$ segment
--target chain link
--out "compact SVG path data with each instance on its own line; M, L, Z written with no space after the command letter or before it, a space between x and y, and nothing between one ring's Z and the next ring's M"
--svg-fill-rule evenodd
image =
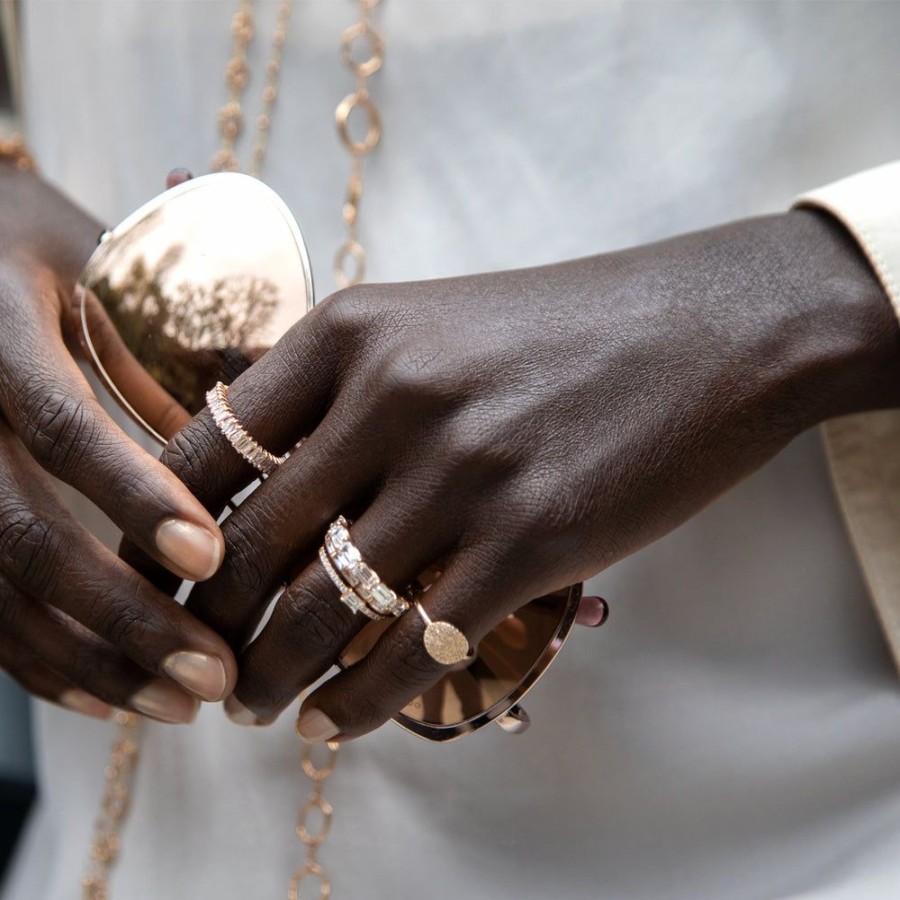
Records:
M346 227L346 237L338 249L334 260L333 273L336 284L341 288L359 283L364 279L366 268L366 252L359 239L359 222L360 206L363 194L363 159L378 146L383 131L380 114L370 95L369 80L383 67L385 46L384 39L373 25L373 12L382 0L359 0L359 21L346 29L342 34L340 48L340 60L356 77L356 89L342 100L336 108L335 117L340 139L352 158L346 198L343 208L343 217ZM361 139L353 138L350 122L354 112L366 116L366 135ZM353 53L356 43L365 43L369 55L360 62Z
M244 94L250 79L248 51L256 30L254 0L241 0L239 8L232 19L233 54L226 67L225 79L229 95L219 111L217 120L221 138L220 146L213 159L211 167L213 171L240 171L240 165L236 153L236 144L245 128ZM261 109L256 120L256 127L248 174L258 177L267 152L273 109L278 93L284 51L287 41L294 0L281 0L278 5L269 61L266 65L264 85L261 96Z
M313 758L317 748L305 744L301 758L301 766L304 773L312 782L313 788L307 800L299 811L296 829L296 834L306 848L306 857L304 863L295 873L290 883L287 900L301 900L300 888L308 879L315 879L319 885L319 900L326 900L331 896L332 886L329 875L318 860L319 848L325 843L330 833L334 809L324 796L324 785L335 772L340 746L337 742L330 742L326 745L327 757L322 765L318 766ZM310 820L313 813L318 813L320 820L316 829L312 827Z
M115 714L117 733L113 743L105 773L106 784L102 798L100 811L94 828L88 868L82 879L82 900L110 900L109 879L118 859L121 847L121 826L127 816L131 803L134 779L139 759L141 718L134 714L120 711Z
M333 272L336 284L342 288L361 282L365 275L366 252L359 240L359 213L363 192L363 158L374 150L381 140L382 128L380 114L369 93L369 80L383 66L385 43L373 24L372 13L382 0L359 0L359 21L343 31L340 43L340 61L356 76L356 90L344 98L336 108L335 117L339 135L352 160L343 212L348 234L335 255ZM340 743L328 742L326 762L319 768L314 761L315 747L305 745L301 758L301 769L314 785L309 797L299 811L296 832L299 839L306 848L306 859L291 879L287 900L302 900L301 887L309 880L317 880L319 887L318 900L328 900L332 893L331 878L318 859L320 849L330 835L334 810L324 795L324 785L333 775L338 762ZM350 119L356 109L366 113L369 127L363 140L357 142L351 134ZM359 63L354 55L354 44L363 38L368 44L369 56ZM320 820L318 829L311 829L310 817L317 812ZM353 269L348 274L347 265L352 259Z

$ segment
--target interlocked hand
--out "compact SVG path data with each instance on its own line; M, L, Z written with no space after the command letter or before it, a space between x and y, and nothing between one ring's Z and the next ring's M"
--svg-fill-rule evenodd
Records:
M74 283L101 230L97 224L36 177L4 164L0 168L0 309L0 666L36 695L103 718L111 714L111 706L133 709L167 721L186 722L195 716L198 696L214 701L229 693L237 675L233 656L223 641L99 542L66 508L49 475L68 483L94 502L151 558L183 578L206 579L218 568L224 549L218 525L170 472L124 435L100 405L78 365L80 328L71 313Z
M353 520L352 541L384 582L397 588L434 565L443 573L423 600L430 618L455 624L473 644L531 598L588 577L663 535L773 456L800 431L831 415L898 402L900 395L900 338L882 291L850 239L825 216L795 212L686 236L655 245L550 267L421 283L362 286L340 292L319 305L230 387L230 401L242 425L263 446L277 455L306 440L222 525L228 553L220 572L194 590L188 607L239 652L240 679L228 707L238 721L268 723L329 668L367 620L348 609L316 555L329 524L342 514ZM299 727L311 739L360 736L383 723L447 671L423 647L423 622L412 611L393 622L365 660L329 680L305 701ZM204 411L170 443L162 459L215 512L254 475ZM288 583L262 633L251 640L275 590Z

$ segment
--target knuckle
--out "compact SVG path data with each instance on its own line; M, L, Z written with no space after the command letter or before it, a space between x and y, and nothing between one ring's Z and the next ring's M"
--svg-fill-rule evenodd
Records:
M520 465L520 455L515 444L496 434L490 423L475 415L471 414L453 423L443 435L442 451L457 485L461 475L478 483L486 482L495 487L518 469Z
M147 610L120 595L118 591L114 589L99 592L89 605L87 625L113 645L122 648L140 648L145 645L149 622Z
M192 493L201 498L228 490L226 467L215 464L224 440L209 415L201 414L172 438L163 450L160 459L188 488Z
M346 341L353 340L370 326L372 319L371 290L364 286L351 286L334 293L314 310L314 317L309 320L309 324L322 330L333 350L336 342L339 349Z
M392 346L414 320L412 309L398 300L397 285L361 284L342 289L329 297L304 319L305 325L295 327L318 334L318 339L329 354L340 353L350 365L359 365L365 358L372 359L383 347ZM365 336L366 340L360 344L360 339Z
M364 733L375 729L387 721L391 714L390 709L386 708L385 700L383 695L375 696L368 690L360 688L349 693L343 705L342 714L338 717L342 731L349 733Z
M257 593L267 590L273 585L280 573L270 556L271 546L270 536L253 517L236 513L223 522L223 531L227 548L225 567L228 579L239 591Z
M22 425L23 441L34 458L46 469L55 474L62 474L77 466L89 451L97 438L96 418L88 400L74 398L62 391L53 390L48 393L29 392L32 398L24 404Z
M160 481L157 475L151 471L135 467L123 467L116 470L114 483L110 485L110 495L120 510L127 510L131 512L142 509L149 502L155 506L160 493Z
M307 653L318 658L330 658L337 655L344 646L349 635L348 621L335 606L324 601L324 592L319 586L305 582L296 582L286 590L281 600L283 615L290 624L290 628L296 631Z
M506 497L504 510L509 532L514 536L531 544L543 544L550 541L554 545L563 540L580 542L582 534L594 527L592 511L588 500L594 493L575 491L563 487L554 479L535 474L529 477L518 479L514 490Z
M415 695L423 686L436 678L439 671L438 665L428 655L425 649L422 635L406 630L397 636L395 652L399 662L387 669L385 676L393 693L404 699Z
M52 524L44 521L28 509L20 508L5 511L0 526L0 568L7 576L33 594L41 595L50 587L54 574L64 566L64 556L60 543L54 537Z
M390 408L406 411L411 404L414 408L441 409L452 408L463 392L460 379L440 366L442 354L441 349L432 349L408 342L396 348L384 356L375 367L372 383L378 395Z

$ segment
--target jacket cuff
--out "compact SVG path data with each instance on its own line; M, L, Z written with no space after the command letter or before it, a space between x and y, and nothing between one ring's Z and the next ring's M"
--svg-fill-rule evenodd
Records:
M823 432L831 477L846 527L893 658L900 671L900 410L892 409L854 415L825 422ZM794 205L823 209L837 218L855 238L882 283L895 312L900 320L900 162L895 162L852 176L801 196Z
M863 172L802 195L795 201L795 205L823 209L838 219L856 239L880 280L899 319L900 315L900 161L895 161Z

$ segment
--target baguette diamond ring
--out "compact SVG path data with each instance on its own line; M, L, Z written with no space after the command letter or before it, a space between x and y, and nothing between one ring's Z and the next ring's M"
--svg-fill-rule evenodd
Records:
M363 561L360 551L352 542L349 530L350 524L342 515L329 526L319 557L329 576L342 591L342 600L353 609L356 597L371 614L370 618L396 617L404 614L409 608L409 603L384 583L375 571ZM347 591L354 596L344 599Z
M276 456L265 449L248 433L236 416L228 398L228 388L223 382L218 382L206 395L207 403L217 428L229 442L238 454L265 476L270 475L289 458L289 454Z

